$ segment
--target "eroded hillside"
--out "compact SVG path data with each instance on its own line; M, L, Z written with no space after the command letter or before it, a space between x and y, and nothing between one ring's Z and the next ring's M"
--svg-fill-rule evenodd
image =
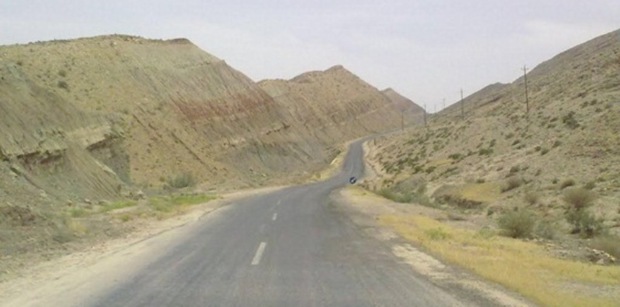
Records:
M58 41L3 47L0 52L3 59L12 63L33 83L83 112L95 113L115 121L120 138L87 146L93 155L109 167L126 183L135 183L148 187L161 187L170 176L191 172L200 181L213 185L234 182L238 185L254 185L278 174L299 170L297 175L319 168L332 158L341 142L373 132L385 131L397 127L384 119L401 117L388 106L389 102L379 92L348 72L340 74L326 73L330 77L320 84L329 88L340 87L339 100L329 100L330 108L322 108L318 98L310 102L303 97L296 97L286 102L274 99L251 80L219 59L206 53L184 39L160 41L118 35L65 41ZM322 99L334 93L315 87ZM302 107L313 112L293 113ZM360 84L368 90L358 94ZM30 115L26 112L21 115L27 119Z
M529 113L526 112L524 77L510 84L493 84L466 98L463 105L457 103L433 116L426 128L413 129L405 133L369 144L371 161L379 175L376 180L367 183L369 187L391 198L406 202L417 202L432 206L440 206L461 212L485 225L495 227L499 217L514 210L534 213L538 222L533 234L518 235L548 238L566 238L571 233L589 237L608 232L612 234L620 232L620 68L620 31L616 31L573 48L539 65L527 75L529 102Z
M290 80L264 80L258 84L292 115L293 122L314 133L319 138L328 143L345 140L398 128L401 126L401 108L408 111L417 107L412 101L409 106L401 102L395 103L389 97L341 66L335 66L324 71L315 71L302 74ZM414 116L412 111L405 115L406 125L419 123L418 118ZM386 119L393 119L389 124Z

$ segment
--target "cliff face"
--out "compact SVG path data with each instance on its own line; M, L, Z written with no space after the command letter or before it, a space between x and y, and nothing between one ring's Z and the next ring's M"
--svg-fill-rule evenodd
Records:
M57 41L0 47L1 72L0 113L0 158L5 165L20 168L35 181L39 176L67 183L67 191L57 194L94 197L100 194L117 195L125 186L138 185L144 188L160 188L173 176L189 174L211 187L253 186L309 173L327 164L344 141L358 137L399 127L401 115L386 96L340 66L321 72L306 73L289 81L264 81L260 86L216 57L204 52L187 40L181 39L165 41L114 35L65 41ZM72 168L53 167L53 172L41 172L43 164L69 160ZM80 181L77 188L71 188L75 181ZM90 176L88 180L78 180L81 176Z

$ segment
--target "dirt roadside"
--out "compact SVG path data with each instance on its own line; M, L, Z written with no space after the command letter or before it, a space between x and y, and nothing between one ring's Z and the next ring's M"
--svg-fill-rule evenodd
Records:
M440 287L449 289L477 305L510 306L535 306L521 296L495 284L483 280L466 271L446 264L405 240L388 228L383 226L378 221L382 215L422 215L447 221L447 213L440 210L416 205L403 206L386 199L377 196L357 187L350 187L332 193L331 197L338 207L351 217L354 222L369 235L390 245L393 253L403 261L411 266L414 271L428 278ZM469 225L458 225L463 228ZM467 223L465 220L457 223Z
M104 290L101 285L109 285L148 265L157 257L151 256L160 254L193 230L197 221L204 218L217 219L219 214L229 205L242 198L268 193L283 187L270 187L260 189L240 191L224 195L220 199L193 206L191 210L185 214L159 221L146 223L140 228L124 237L107 241L93 246L86 250L34 265L21 272L20 276L0 283L0 306L80 306L82 302L98 297Z

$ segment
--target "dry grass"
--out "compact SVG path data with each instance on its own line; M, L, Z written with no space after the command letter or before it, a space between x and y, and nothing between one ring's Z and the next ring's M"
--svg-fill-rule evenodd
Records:
M500 197L500 187L497 183L491 182L484 183L468 184L464 185L461 190L461 196L466 199L479 202L488 203L492 202L496 200Z
M454 228L428 217L413 215L406 216L384 215L379 219L382 224L391 228L407 239L421 245L432 253L451 263L464 267L483 277L501 284L524 295L539 304L550 306L616 306L620 298L620 266L602 266L554 258L539 244L489 234L483 235L474 231ZM593 287L609 287L613 289L598 295L579 290Z

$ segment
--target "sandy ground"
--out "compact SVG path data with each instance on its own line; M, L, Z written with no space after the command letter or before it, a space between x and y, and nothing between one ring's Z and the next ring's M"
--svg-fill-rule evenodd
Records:
M0 284L0 306L80 306L82 302L89 301L103 293L102 285L111 285L148 265L157 258L152 256L160 254L193 230L195 222L204 218L217 218L219 212L239 199L274 191L283 187L271 187L261 189L240 191L225 195L220 199L195 206L185 214L153 223L145 223L144 227L125 237L108 241L81 252L74 253L46 262L35 265L22 272L21 276L4 282Z

